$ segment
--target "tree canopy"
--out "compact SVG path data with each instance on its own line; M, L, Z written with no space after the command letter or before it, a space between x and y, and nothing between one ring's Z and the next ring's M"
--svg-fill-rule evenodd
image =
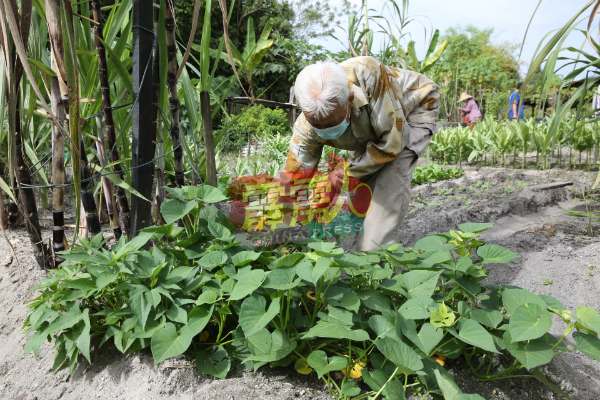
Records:
M454 81L458 70L458 88L476 87L506 89L513 88L520 79L519 64L515 56L518 45L507 42L496 44L492 43L493 28L480 29L471 24L464 28L460 26L450 28L445 31L441 40L448 40L449 44L437 68L438 73L443 83L448 84Z

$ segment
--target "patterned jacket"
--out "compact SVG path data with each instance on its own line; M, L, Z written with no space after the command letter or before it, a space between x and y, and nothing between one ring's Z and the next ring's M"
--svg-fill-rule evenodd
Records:
M350 174L359 180L374 173L387 163L395 159L405 146L420 155L426 147L432 135L437 131L436 124L439 112L440 87L421 73L386 66L373 57L354 57L340 64L347 74L348 86L354 97L350 126L338 139L329 141L321 138L306 120L303 113L296 120L284 171L289 172L302 169L315 168L319 162L324 144L351 151L350 164Z

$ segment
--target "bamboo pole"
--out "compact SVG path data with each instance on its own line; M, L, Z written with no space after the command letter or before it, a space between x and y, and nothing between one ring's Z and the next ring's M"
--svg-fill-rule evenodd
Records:
M112 163L118 163L113 166L113 171L121 180L125 179L119 163L120 159L118 151L115 145L116 141L115 129L112 111L112 101L110 95L110 86L108 76L105 47L101 40L103 40L103 25L99 0L93 0L91 3L94 19L98 23L94 25L95 42L98 55L98 65L104 115L106 138L106 143L110 151L109 157ZM116 194L122 219L122 225L128 237L130 234L130 209L127 197L123 188L116 186ZM121 226L118 222L118 213L116 220L111 220L117 242L122 234Z
M169 105L171 121L170 131L173 147L177 147L174 152L175 174L177 187L181 187L185 184L184 180L183 163L183 150L180 145L179 108L179 101L177 93L177 80L176 76L178 69L178 64L176 56L177 52L175 37L175 28L174 5L172 0L167 0L165 19L166 36L168 55L168 63L167 82L169 97Z
M149 64L152 56L153 35L153 15L154 9L152 0L133 0L132 16L133 32L133 74L132 72L134 98L136 102L133 109L132 120L132 168L131 180L133 189L137 190L145 199L132 194L131 201L132 214L131 221L131 237L137 236L141 229L148 227L152 224L152 203L146 198L151 200L154 170L152 161L154 157L152 139L156 133L152 117L153 105L153 78L152 63Z

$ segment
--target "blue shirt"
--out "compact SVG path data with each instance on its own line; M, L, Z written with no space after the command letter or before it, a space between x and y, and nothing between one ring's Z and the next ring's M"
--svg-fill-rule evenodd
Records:
M517 108L519 107L521 99L521 97L518 91L515 91L511 94L509 102L510 104L509 118L512 119L516 117L513 114L513 106L511 106L515 103L517 104ZM519 110L519 118L522 119L524 118L524 114L523 108L522 104Z

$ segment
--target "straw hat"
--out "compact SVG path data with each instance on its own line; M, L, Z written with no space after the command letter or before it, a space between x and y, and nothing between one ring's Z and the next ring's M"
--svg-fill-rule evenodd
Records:
M472 98L474 97L470 95L465 92L462 92L458 101L459 102L464 101L470 98Z

